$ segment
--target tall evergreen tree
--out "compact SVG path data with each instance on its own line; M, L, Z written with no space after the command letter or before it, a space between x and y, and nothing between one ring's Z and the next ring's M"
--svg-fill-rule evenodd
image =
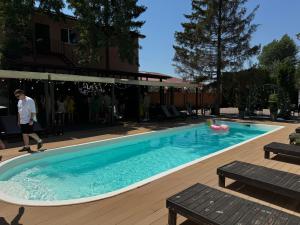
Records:
M205 77L216 78L217 88L217 99L215 105L215 114L219 113L221 93L221 77L222 71L234 71L242 67L244 61L257 53L260 47L258 46L251 47L250 42L252 34L256 31L258 25L252 24L258 6L248 14L245 6L246 0L192 0L192 13L185 16L188 22L182 23L183 32L175 32L176 43L174 46L175 52L174 61L177 72L188 78L193 79L199 77Z
M272 71L273 64L284 60L288 58L295 63L296 63L297 59L298 48L294 40L286 34L279 40L274 40L270 43L264 46L261 53L258 58L259 60L260 66L264 67L272 72L271 69Z
M109 60L110 56L109 51L109 47L116 47L118 48L121 59L127 60L131 63L137 63L137 54L136 50L139 46L137 41L133 36L133 32L138 35L140 33L139 29L143 26L144 21L139 21L138 18L147 8L137 4L138 0L96 0L90 1L87 5L85 0L69 0L70 7L73 11L79 22L79 29L80 33L79 48L80 57L82 63L99 63L105 55L106 63L106 69L110 69L110 64ZM103 49L106 49L103 56Z

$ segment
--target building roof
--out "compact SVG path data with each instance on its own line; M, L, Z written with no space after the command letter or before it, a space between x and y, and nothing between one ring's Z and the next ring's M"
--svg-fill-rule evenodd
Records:
M155 75L159 77L161 76L168 77L165 79L161 81L164 83L170 83L175 84L182 85L186 84L187 86L192 85L197 85L197 83L192 83L194 82L187 81L181 78L176 77L172 77L172 76L160 73L152 72L142 72L145 73L152 73L150 74ZM155 79L153 78L144 78L144 77L139 80L145 81L143 80L151 81L155 81ZM198 84L198 86L202 86L203 84L203 82L202 82Z

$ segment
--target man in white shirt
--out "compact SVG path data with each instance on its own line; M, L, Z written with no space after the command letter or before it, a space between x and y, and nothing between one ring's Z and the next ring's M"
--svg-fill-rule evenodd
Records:
M24 148L20 151L31 151L29 144L29 137L33 138L37 143L37 149L39 150L42 146L43 145L42 141L38 135L33 131L33 125L35 121L36 123L36 108L35 103L33 99L25 95L24 91L20 89L18 89L14 92L15 98L19 99L18 104L18 123L20 126L23 138L24 144Z

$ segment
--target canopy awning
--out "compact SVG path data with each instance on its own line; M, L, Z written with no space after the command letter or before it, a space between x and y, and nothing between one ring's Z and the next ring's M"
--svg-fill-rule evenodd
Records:
M121 79L106 77L101 77L89 76L77 75L63 74L43 72L36 72L18 71L4 70L0 70L0 78L22 79L45 80L53 81L72 82L85 82L102 83L115 84L113 83L132 85L162 87L188 88L196 88L200 85L191 83L183 82L182 83L161 81L134 80L130 79Z
M83 76L77 75L59 74L58 74L49 74L50 76L50 80L55 81L61 81L78 82L86 82L103 83L115 83L115 79L114 78L102 77Z
M4 70L0 70L0 78L4 78L19 79L26 79L43 80L47 80L49 79L48 74L49 73L35 72L20 71Z
M137 80L123 79L115 79L115 83L125 84L134 85L147 86L164 87L169 87L182 88L186 87L187 88L196 88L200 85L196 84L188 83L176 83L168 82L150 81Z

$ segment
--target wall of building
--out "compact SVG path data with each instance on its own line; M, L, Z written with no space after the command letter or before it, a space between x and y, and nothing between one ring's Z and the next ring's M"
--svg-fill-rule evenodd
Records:
M33 23L35 24L37 23L42 24L49 25L50 29L50 47L52 53L57 53L61 54L62 53L70 60L74 62L77 60L74 52L77 45L75 44L63 43L61 40L61 29L67 28L70 29L76 29L76 20L68 18L58 21L53 19L46 15L40 14L36 14L33 18ZM132 72L138 72L138 64L131 64L126 61L122 61L118 54L118 48L110 48L110 70L118 70ZM54 57L48 56L45 60L45 58L39 56L37 62L41 61L41 64L46 62L52 65L60 65L65 63L58 59ZM106 62L105 61L105 55L103 49L103 60L99 63L89 66L99 69L105 69ZM23 59L29 62L33 60L32 56L28 56ZM137 50L137 56L138 54L138 48Z
M179 108L184 109L185 109L187 104L190 104L195 107L196 105L196 93L190 93L182 91L178 92L174 91L174 105ZM212 93L203 93L203 95L199 94L198 97L198 104L199 108L203 106L204 107L209 107L214 104L216 95ZM160 93L158 92L150 92L151 104L153 105L160 104ZM166 92L168 93L165 93L165 102L166 106L171 104L171 96L170 92Z

